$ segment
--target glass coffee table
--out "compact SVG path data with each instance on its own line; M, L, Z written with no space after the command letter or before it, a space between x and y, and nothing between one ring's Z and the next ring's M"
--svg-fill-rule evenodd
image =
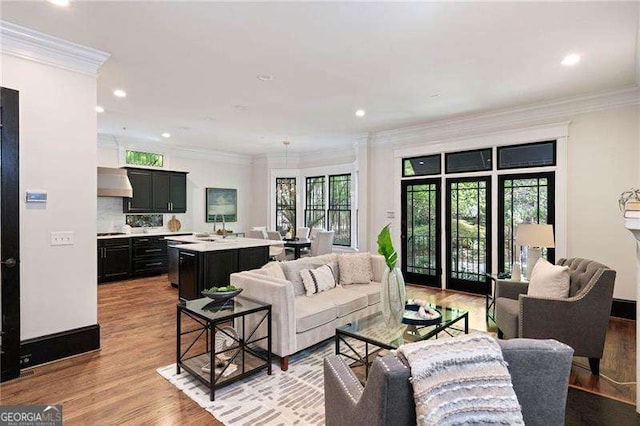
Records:
M445 333L451 336L455 335L451 332L456 332L468 334L469 326L468 311L430 304L429 306L439 311L443 316L438 324L426 326L416 326L403 324L397 330L390 330L386 325L380 312L336 328L335 339L336 353L354 361L350 367L365 367L364 377L366 381L370 366L381 349L392 350L396 349L403 344L435 338L441 333ZM361 349L353 346L363 346L349 343L350 338L364 343L364 355ZM460 322L464 322L463 328L453 327ZM342 352L342 345L346 346L348 351Z
M215 390L220 387L242 379L265 368L271 376L272 341L271 330L272 311L270 305L239 296L235 298L224 303L215 303L206 297L179 303L177 311L176 373L180 374L181 368L209 387L211 402L215 397ZM219 350L215 346L216 336L226 339L231 345ZM186 331L182 327L183 316L191 320L185 325ZM183 338L188 339L184 343L188 346L183 349ZM223 355L227 361L220 362ZM266 352L259 346L266 346Z

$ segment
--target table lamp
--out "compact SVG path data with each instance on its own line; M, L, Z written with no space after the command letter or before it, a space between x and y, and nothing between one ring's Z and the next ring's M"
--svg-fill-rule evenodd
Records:
M526 270L524 275L528 279L530 278L532 269L541 256L541 248L555 248L554 239L553 226L546 224L522 224L517 226L516 235L516 245L528 247L526 254Z

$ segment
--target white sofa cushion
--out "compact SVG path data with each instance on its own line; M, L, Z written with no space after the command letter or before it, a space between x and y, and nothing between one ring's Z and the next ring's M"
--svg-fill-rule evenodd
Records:
M301 278L300 271L304 269L313 269L315 266L311 260L306 258L291 261L281 262L281 266L287 280L288 280L293 284L294 290L294 294L297 296L305 295L306 292Z
M338 256L338 261L340 273L340 284L353 284L357 283L368 284L373 280L373 272L371 262L371 257L370 253L358 253L354 254L345 254Z
M532 270L527 294L534 297L553 298L557 299L562 298L568 298L570 287L570 279L569 268L566 266L554 265L541 257L535 264Z
M297 296L294 300L295 310L296 332L301 333L328 323L336 319L337 315L336 307L330 300L322 300L317 297L311 298L304 296Z
M337 309L337 317L339 318L361 309L368 307L368 295L359 291L355 291L340 287L337 287L333 290L322 294L316 295L321 297L323 296L333 301Z
M255 271L256 272L266 276L283 280L286 280L286 277L282 268L279 262L270 262L266 264L261 268Z
M360 292L367 295L368 303L369 306L376 304L380 302L380 283L373 281L368 284L357 284L351 285L344 287L347 289Z
M304 269L300 271L301 277L308 297L311 297L318 293L327 291L336 287L336 281L332 270L329 265L323 265L314 269Z

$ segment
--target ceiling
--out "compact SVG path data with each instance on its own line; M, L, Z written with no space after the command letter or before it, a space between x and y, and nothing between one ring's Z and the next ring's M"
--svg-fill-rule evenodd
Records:
M469 114L543 101L630 87L636 85L636 47L640 3L225 3L185 2L73 2L65 9L46 2L2 2L2 19L110 53L111 57L101 68L98 83L98 101L107 111L99 116L99 132L174 145L248 154L282 152L282 139L291 140L292 153L348 146L367 132L406 126L463 114ZM575 51L582 55L582 61L572 68L559 65L564 56ZM122 87L129 95L119 100L111 92ZM258 74L273 75L273 81L259 81ZM366 116L358 119L353 112L365 108ZM169 140L161 139L162 132L172 133Z

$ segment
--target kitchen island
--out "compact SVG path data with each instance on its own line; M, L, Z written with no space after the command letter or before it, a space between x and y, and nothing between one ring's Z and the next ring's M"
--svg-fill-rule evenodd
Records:
M165 237L172 243L182 243L171 249L177 250L178 264L178 286L180 299L189 300L200 298L202 290L215 286L225 286L230 284L229 276L235 272L259 268L269 261L269 247L273 245L283 245L282 241L245 238L221 237L223 236L199 237L193 236L187 236Z

